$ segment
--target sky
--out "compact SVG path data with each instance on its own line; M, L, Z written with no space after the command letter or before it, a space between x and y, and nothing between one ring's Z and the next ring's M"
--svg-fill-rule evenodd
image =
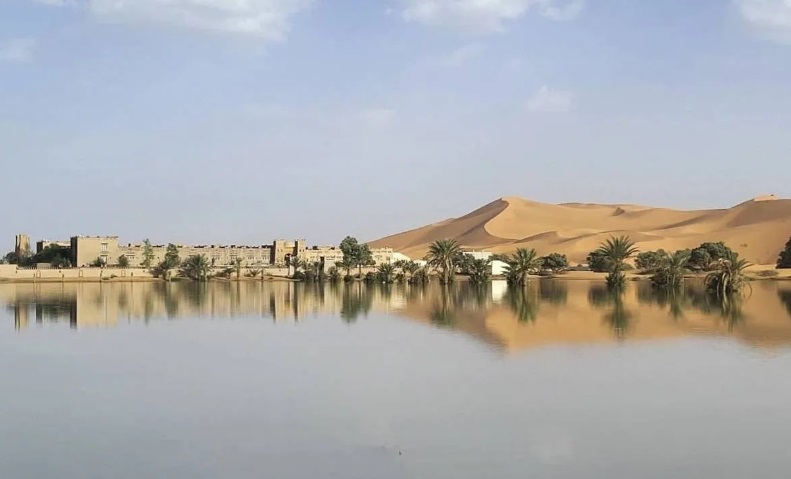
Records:
M545 202L630 203L688 209L728 207L760 194L791 195L791 0L0 0L0 161L2 165L0 243L13 247L13 235L23 231L35 239L57 239L79 234L114 234L126 243L151 238L153 242L264 244L275 238L306 238L309 244L337 244L346 234L369 240L464 214L505 195Z

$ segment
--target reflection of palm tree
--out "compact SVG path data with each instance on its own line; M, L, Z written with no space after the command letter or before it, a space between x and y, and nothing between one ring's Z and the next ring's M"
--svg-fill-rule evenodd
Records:
M630 322L634 314L627 310L623 301L624 293L622 289L618 288L613 289L597 284L593 284L589 290L588 295L589 304L596 308L607 308L604 318L612 330L616 338L620 340L624 339L630 327Z
M360 315L367 316L372 306L372 297L371 292L368 288L364 288L361 282L346 284L343 289L343 294L342 298L340 315L342 320L347 323L354 323Z
M778 295L780 300L784 305L790 316L791 314L791 291L778 290Z
M522 286L509 286L506 295L506 301L520 323L535 322L538 316L539 308L538 291L534 288L526 288Z
M611 298L612 309L605 315L605 319L607 320L617 339L621 340L625 338L630 326L630 321L633 315L633 314L626 309L623 300L623 293L618 291L613 291L611 294Z
M733 330L737 325L744 322L746 318L742 308L743 297L739 294L727 294L724 296L718 296L710 291L704 291L699 288L689 288L686 293L690 299L690 305L696 309L707 315L714 315L718 316L724 320L728 326L729 330Z
M455 324L455 295L452 294L448 287L441 287L439 300L435 301L434 306L430 314L430 320L435 326L450 328Z
M563 305L567 304L568 292L567 284L562 281L542 279L538 282L539 286L539 293L541 300L554 305Z
M684 318L685 293L683 288L676 288L654 287L650 284L643 282L637 283L637 299L640 304L656 305L663 309L668 307L668 312L670 317L675 320Z

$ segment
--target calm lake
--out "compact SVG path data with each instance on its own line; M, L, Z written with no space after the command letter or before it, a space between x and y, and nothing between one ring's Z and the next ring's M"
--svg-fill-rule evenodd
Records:
M12 479L71 478L87 479L408 478L430 479L489 478L788 478L791 473L791 283L756 282L743 300L724 305L711 301L693 284L678 296L656 295L647 283L631 283L623 295L611 296L601 282L536 280L525 292L510 292L500 282L481 290L462 283L454 288L350 285L318 286L273 282L190 284L2 284L0 294L0 477Z

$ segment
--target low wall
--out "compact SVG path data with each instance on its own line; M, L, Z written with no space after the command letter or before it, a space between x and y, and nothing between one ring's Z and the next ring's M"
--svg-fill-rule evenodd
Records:
M151 280L156 278L145 268L92 268L88 267L82 268L53 269L19 268L15 265L0 265L0 281L19 281L23 282L40 281L44 282L63 281L99 281L110 279L121 281ZM264 276L287 277L290 272L285 268L268 268L264 270ZM246 274L249 270L245 268L242 271L242 278L247 280ZM235 272L230 277L235 279Z
M153 279L151 273L145 269L139 268L83 268L51 269L19 268L15 265L0 265L0 280L11 281L76 281L80 280L87 281L100 281L106 278L113 278L134 280L137 279Z

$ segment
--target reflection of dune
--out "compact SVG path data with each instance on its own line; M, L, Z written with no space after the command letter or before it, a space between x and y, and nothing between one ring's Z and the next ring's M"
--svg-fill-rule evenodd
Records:
M453 238L468 247L491 249L496 252L508 252L518 247L532 247L544 254L556 251L568 255L572 261L582 262L589 252L610 235L628 234L644 249L659 249L673 250L694 247L705 241L724 241L753 263L760 264L773 263L791 231L791 200L781 200L765 197L746 202L729 209L714 210L684 211L628 205L566 204L557 205L544 204L513 197L506 197L489 204L465 216L381 239L370 243L376 247L392 247L414 257L422 256L431 242L443 238Z
M434 285L424 287L345 285L306 285L280 282L214 283L206 285L188 283L38 284L0 285L0 301L7 303L18 329L28 328L31 322L61 321L78 328L116 325L123 322L186 318L266 318L278 321L298 321L321 314L333 315L350 324L374 312L392 314L436 327L461 332L503 351L516 351L550 345L609 343L616 340L650 340L702 336L732 337L758 347L791 346L791 284L776 282L754 282L751 297L724 306L711 300L698 288L689 286L684 294L677 296L659 295L645 283L633 283L622 296L612 296L602 284L583 281L534 280L526 290L502 289L498 283L483 289L464 283L447 289Z

